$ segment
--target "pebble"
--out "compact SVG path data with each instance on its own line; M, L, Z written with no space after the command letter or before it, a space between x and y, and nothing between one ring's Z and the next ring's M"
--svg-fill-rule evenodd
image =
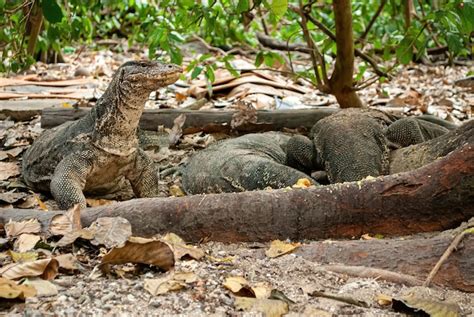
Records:
M81 77L86 76L86 77L91 75L90 71L86 68L81 66L77 68L74 73L74 77Z
M161 306L161 303L159 299L158 298L154 298L150 300L149 305L155 308L157 308Z
M106 294L99 300L103 303L107 302L115 298L117 296L113 293L108 293Z
M83 292L82 289L77 288L73 288L75 289L72 289L68 292L70 296L76 299L80 297L81 296Z

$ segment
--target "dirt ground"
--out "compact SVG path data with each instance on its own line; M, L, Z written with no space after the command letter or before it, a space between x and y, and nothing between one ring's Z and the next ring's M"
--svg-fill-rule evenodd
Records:
M3 302L1 315L46 315L57 316L90 315L107 316L111 315L208 316L263 316L265 310L272 317L268 307L245 310L235 301L238 295L223 285L228 277L244 277L251 287L259 287L285 295L271 297L288 305L288 316L403 316L380 298L380 294L398 298L410 293L422 298L445 303L458 304L460 316L474 316L474 294L439 288L409 287L377 279L357 278L319 270L319 265L293 253L270 259L265 253L270 244L252 243L227 244L208 242L198 246L206 253L202 259L178 260L173 270L165 273L147 266L138 271L127 265L106 276L102 275L97 268L101 257L106 251L102 248L80 245L73 246L70 251L79 262L79 269L70 274L60 273L52 282L54 290L39 296L26 298L24 303ZM472 88L455 86L454 82L465 77L469 70L466 66L454 67L413 65L400 70L392 81L373 85L361 92L362 99L371 106L407 114L431 113L458 124L471 118L474 96ZM38 115L24 120L13 120L13 114L0 108L0 162L2 169L0 176L0 207L57 209L55 203L47 194L31 192L21 181L20 165L22 153L42 131ZM96 78L98 83L92 90L77 90L85 94L84 103L90 105L103 91L113 71L124 59L136 57L132 53L118 56L111 53L97 52L86 52L79 58L69 57L70 63L60 66L39 65L31 72L63 79L71 78L81 69L87 78ZM178 167L186 161L192 153L227 135L198 133L182 136L177 147L159 147L148 151L162 171L161 191L163 196L182 195ZM160 295L152 295L146 288L147 280L170 276L178 272L194 273L192 281L184 283L179 290L167 291ZM177 101L182 87L174 85L159 92L159 97L147 103L147 108L184 108L200 99L188 95L185 100ZM312 90L291 104L296 108L302 103L324 103L329 106L335 106L334 98ZM201 109L220 109L224 103L226 109L232 109L232 102L225 95L205 101ZM0 264L5 265L11 262L9 251L13 242L2 238ZM256 103L264 109L273 110L277 105L263 102L258 97ZM338 299L316 296L315 291L335 295ZM91 206L110 202L92 199L88 202ZM340 300L344 296L352 298L352 304ZM1 90L10 92L15 90L10 87ZM19 90L31 94L32 90ZM163 138L168 138L168 129Z

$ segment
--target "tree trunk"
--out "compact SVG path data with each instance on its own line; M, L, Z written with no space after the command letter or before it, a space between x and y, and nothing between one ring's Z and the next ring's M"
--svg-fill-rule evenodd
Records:
M353 238L366 233L389 236L450 229L474 216L474 141L471 137L468 142L450 154L428 165L414 171L354 182L304 189L288 189L188 196L177 198L159 198L137 199L105 206L84 209L80 218L86 227L99 217L123 217L129 220L135 235L145 236L168 232L174 232L190 242L205 239L228 242L245 241L266 241L276 239L297 239ZM3 209L0 213L0 223L6 224L10 218L15 220L42 216L44 221L45 211L35 210Z
M413 0L405 0L403 1L403 5L405 24L405 29L408 30L411 25L412 16L414 12L414 7Z
M33 7L29 16L28 23L30 27L29 31L29 35L27 51L28 55L34 56L35 52L36 45L39 34L40 34L43 22L43 15L41 7L38 1L35 1Z
M336 39L337 53L334 71L330 80L330 89L332 94L334 94L341 108L357 107L359 108L364 107L359 97L353 87L354 52L353 34L352 25L352 13L350 0L333 0L333 8L335 16L336 32Z

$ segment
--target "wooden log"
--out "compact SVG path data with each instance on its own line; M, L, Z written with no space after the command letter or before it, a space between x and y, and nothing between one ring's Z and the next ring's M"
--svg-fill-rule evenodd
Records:
M389 236L450 229L474 216L474 141L471 137L468 142L450 154L414 171L359 181L305 189L289 189L189 196L180 197L137 199L105 206L83 209L81 218L85 227L99 217L123 217L129 220L135 235L145 236L168 232L174 232L189 241L198 241L205 238L212 240L228 242L245 241L266 241L276 239L315 239L356 237L366 233ZM3 209L0 213L1 223L17 219L20 213L19 209ZM45 211L38 210L21 211L23 220L27 211L32 219Z
M184 134L202 131L207 132L227 132L231 130L231 125L232 117L237 111L198 111L188 110L160 109L156 110L148 109L144 111L140 122L140 127L145 130L156 131L158 126L162 125L167 128L172 128L175 118L182 114L186 114L186 120L183 127ZM292 129L302 127L309 129L319 120L334 113L339 110L338 108L322 107L316 107L312 109L282 110L265 111L261 110L257 111L258 120L256 124L250 124L234 129L241 132L253 132L277 130L288 128ZM90 108L67 109L49 108L42 111L41 124L43 128L51 128L61 124L67 121L76 120L80 118L90 111Z
M455 236L452 232L445 232L429 238L419 237L407 239L386 239L380 240L376 239L364 241L336 241L312 242L300 248L296 253L307 259L322 264L332 264L336 263L354 266L360 266L388 270L394 272L406 274L424 280L436 264ZM435 276L433 281L437 284L470 292L474 292L474 235L466 235L457 251L452 253Z

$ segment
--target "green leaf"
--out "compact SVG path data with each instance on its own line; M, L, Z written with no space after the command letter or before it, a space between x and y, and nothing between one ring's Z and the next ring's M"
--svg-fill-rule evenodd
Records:
M214 70L208 65L206 66L206 70L205 74L208 79L211 83L215 81L215 77Z
M47 21L51 23L57 23L61 21L63 17L63 13L60 6L59 6L55 0L42 0L41 3L41 9L42 7L43 14Z
M264 62L264 57L263 52L259 51L261 52L258 52L255 60L255 66L258 67Z
M460 52L463 47L463 44L461 35L457 33L447 32L446 34L446 38L449 50L455 53L455 54L459 52Z
M240 13L244 12L249 11L250 7L249 5L249 1L247 0L239 0L237 6L237 12Z
M224 60L225 68L235 77L239 77L240 75L240 73L226 60Z
M5 0L0 0L0 10L3 10L5 6Z
M182 63L182 59L183 59L181 52L178 48L174 47L166 51L170 54L171 60L171 62L179 65Z
M282 16L286 13L288 6L288 1L286 0L273 0L270 5L270 10L271 8L272 13L278 16Z
M191 75L191 79L193 79L197 78L202 71L204 67L198 66L194 68L192 73Z
M396 55L399 60L402 64L407 64L411 61L413 57L412 38L411 36L406 36L401 42L396 50Z

